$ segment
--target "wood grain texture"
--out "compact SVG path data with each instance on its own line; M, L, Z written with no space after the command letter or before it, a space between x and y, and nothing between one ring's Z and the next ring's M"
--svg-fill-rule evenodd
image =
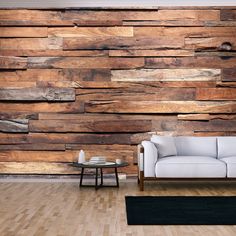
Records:
M154 113L152 114L159 113L217 113L233 113L236 109L236 102L200 102L184 101L186 102L178 101L162 101L158 102L154 101L129 101L125 103L118 101L92 101L85 104L85 112L92 112L115 113Z
M227 69L223 69L222 72L222 81L230 82L231 81L235 81L236 83L236 68L229 68Z
M151 131L151 121L145 120L112 120L104 122L105 121L88 121L66 120L45 120L41 121L31 120L29 126L29 131L32 132L70 132L99 133L125 133L140 132L144 132Z
M85 38L65 38L63 41L63 48L64 50L87 49L122 49L122 48L127 49L148 49L179 48L183 47L185 41L181 38L159 37L131 37L133 38L127 37L117 37L113 38L103 37L95 37L97 38L91 37L87 37Z
M86 69L101 68L114 68L121 69L132 68L139 68L144 66L144 59L142 58L109 58L103 57L98 59L93 57L38 57L29 57L28 60L28 68L33 68L37 69L42 68L48 69L46 68L82 68Z
M209 57L205 56L207 57L191 57L185 58L187 57L165 58L145 58L145 67L148 68L207 68L217 68L215 69L224 68L233 68L236 62L236 57Z
M199 100L236 100L236 88L200 88L196 90L196 99Z
M26 119L13 119L9 120L0 120L0 130L1 132L16 133L27 133L29 131L28 126L28 120Z
M112 70L112 75L111 80L114 81L215 81L220 79L221 70L217 69L141 69L139 70Z
M70 167L66 163L75 160L80 149L85 150L87 156L105 156L114 161L118 156L131 164L122 170L127 174L136 175L136 145L145 140L149 140L152 134L163 135L218 136L235 135L236 103L235 91L236 87L235 72L236 58L235 45L236 30L235 7L161 7L157 9L43 9L0 9L0 155L0 173L57 174L79 174L78 169ZM222 50L221 44L225 42L231 43L231 50ZM100 234L110 234L104 231ZM151 233L146 231L142 235ZM29 235L36 234L32 231ZM89 231L84 234L90 235Z
M27 67L27 60L26 58L16 57L12 57L0 56L0 69L26 69Z
M31 38L36 37L34 38L47 37L48 35L48 31L46 27L1 27L0 33L0 37L4 37L8 38L12 37L13 38Z
M25 88L23 89L0 89L0 100L3 101L75 101L75 90L71 88Z
M236 19L236 10L226 9L222 9L220 12L220 19L223 21L235 21Z

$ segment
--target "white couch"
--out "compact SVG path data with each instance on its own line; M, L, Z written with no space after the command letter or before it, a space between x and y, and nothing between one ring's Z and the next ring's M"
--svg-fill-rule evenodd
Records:
M212 178L217 179L221 178L229 179L236 178L236 136L226 137L196 137L180 136L176 137L168 136L161 136L153 135L150 141L144 141L139 145L138 156L138 161L139 173L138 178L140 186L140 190L143 190L144 186L144 181L156 179L179 179L183 178L194 179L205 179Z

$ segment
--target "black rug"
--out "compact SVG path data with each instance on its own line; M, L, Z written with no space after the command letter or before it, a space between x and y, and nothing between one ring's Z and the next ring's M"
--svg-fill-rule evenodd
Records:
M202 197L190 196L162 196L158 197L154 196L125 196L126 203L127 221L128 225L236 225L236 196L215 197L207 196Z

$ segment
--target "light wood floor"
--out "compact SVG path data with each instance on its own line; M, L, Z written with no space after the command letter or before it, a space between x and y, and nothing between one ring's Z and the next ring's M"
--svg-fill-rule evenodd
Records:
M236 236L236 226L127 226L126 219L124 195L205 195L209 196L216 195L236 195L236 183L153 183L149 183L144 192L139 192L135 181L128 182L121 182L119 189L112 188L102 189L96 191L92 188L79 188L78 183L74 182L52 183L54 182L34 183L0 183L0 236L7 236L90 236L117 236L129 236L133 235L142 236L198 236L202 235L207 236Z

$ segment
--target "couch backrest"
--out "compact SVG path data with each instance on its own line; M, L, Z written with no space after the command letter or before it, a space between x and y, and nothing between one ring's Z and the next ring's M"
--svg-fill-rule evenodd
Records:
M230 137L217 137L218 155L219 160L221 158L233 156L236 157L236 136L232 136Z
M178 156L207 156L217 158L217 138L215 137L198 137L182 136L178 136L180 137L175 137L175 143L177 151Z

